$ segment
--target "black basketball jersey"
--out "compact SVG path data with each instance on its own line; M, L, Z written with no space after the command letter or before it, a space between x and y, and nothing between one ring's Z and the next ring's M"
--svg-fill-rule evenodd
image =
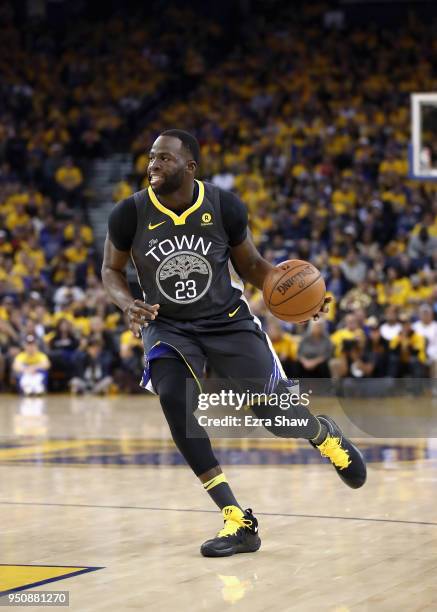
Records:
M198 185L198 197L190 207L180 214L165 207L150 187L139 192L134 195L137 212L137 227L131 250L131 254L146 303L151 304L160 303L159 317L188 321L203 318L216 317L226 313L226 317L237 306L244 287L231 265L229 239L223 223L218 187L206 182L196 181Z

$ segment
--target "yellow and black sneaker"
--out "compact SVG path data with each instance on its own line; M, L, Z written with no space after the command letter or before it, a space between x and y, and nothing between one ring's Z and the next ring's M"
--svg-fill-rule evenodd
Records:
M224 525L223 529L219 531L216 537L205 542L201 545L201 554L206 557L217 557L230 556L237 553L254 552L260 548L261 542L258 532L258 521L253 515L251 509L247 509L244 513L238 506L231 505L223 508L222 512L224 519Z
M320 451L322 456L329 458L341 479L350 487L356 489L364 485L366 478L366 465L363 457L361 453L355 445L343 435L337 424L329 416L321 415L316 418L327 427L328 434L324 442L319 445L311 444Z

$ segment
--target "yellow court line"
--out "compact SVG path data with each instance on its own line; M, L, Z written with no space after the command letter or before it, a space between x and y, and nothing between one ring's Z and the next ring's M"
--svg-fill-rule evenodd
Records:
M104 446L108 450L137 450L153 448L159 449L164 448L176 448L174 442L170 439L149 439L145 440L131 439L88 439L86 440L51 440L40 444L34 445L0 449L0 459L11 457L23 457L34 454L48 454L58 452L63 450L78 449L88 450L89 447ZM213 440L213 445L217 448L221 449L232 448L240 448L244 450L271 449L285 449L306 448L306 443L301 444L297 441L291 440L259 439L243 440L239 438L237 439L217 439Z
M84 452L88 452L93 449L109 454L130 453L151 450L174 450L176 447L171 439L150 439L146 440L136 439L109 439L66 440L51 440L34 445L0 449L0 460L9 460L30 458L37 455L47 457L63 452L74 451ZM213 439L213 446L218 450L237 449L250 451L265 450L287 451L292 450L298 451L307 448L307 443L301 440L287 439L238 439ZM397 459L401 463L436 460L434 458L421 456L414 459ZM424 451L422 444L414 447L419 451ZM367 448L374 449L378 445L370 444ZM376 464L380 462L370 462Z
M0 457L9 455L9 453L25 453L28 451L48 452L55 451L65 448L76 448L94 446L106 446L110 447L116 445L129 448L154 447L175 447L174 442L169 438L150 438L146 439L136 438L92 438L88 439L60 440L55 439L36 444L0 449ZM283 448L287 449L302 448L308 448L308 443L304 440L291 438L283 439L273 438L214 438L212 441L215 446L221 448L231 447L233 448L238 447L246 449L253 448ZM422 442L419 444L406 444L402 445L397 443L391 445L395 448L413 447L418 449L422 449L426 448ZM360 443L368 448L376 448L382 444L371 441L362 439ZM390 441L384 441L384 446Z
M22 447L17 447L4 449L0 449L0 459L6 459L12 457L22 457L31 456L35 454L45 454L56 451L83 448L87 445L83 440L61 441L54 440L52 441L48 441L40 444Z

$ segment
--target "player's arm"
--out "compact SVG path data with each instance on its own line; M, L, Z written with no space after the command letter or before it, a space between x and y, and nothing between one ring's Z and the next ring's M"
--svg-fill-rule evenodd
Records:
M275 268L273 265L263 258L256 248L249 232L248 232L245 239L238 245L231 248L231 259L237 271L243 280L262 290L264 281L268 273Z
M222 212L223 223L229 237L230 251L231 260L238 273L243 280L262 290L265 278L267 274L276 267L262 257L254 244L248 229L248 217L246 208L239 198L230 192L222 191L220 201ZM329 297L325 299L320 312L328 313L328 305L332 298ZM319 315L314 315L316 321Z
M102 268L102 279L103 285L112 302L116 304L128 317L130 327L135 334L139 335L140 326L147 326L147 321L154 320L158 314L159 304L151 305L147 304L140 300L135 300L130 290L126 275L125 269L130 256L130 251L121 251L116 248L108 235L105 240L104 257Z
M126 275L125 269L129 259L130 255L129 251L122 251L117 249L107 234L104 247L104 258L101 272L103 285L112 302L118 306L124 312L134 299L129 287Z
M248 215L246 206L236 195L231 192L220 190L220 203L222 214L223 224L229 238L230 252L231 259L233 264L241 278L262 290L264 280L269 271L273 269L273 265L263 258L256 248L250 235L248 228Z
M102 271L102 281L106 291L112 302L116 304L128 317L131 330L138 336L141 326L147 326L147 321L155 319L158 313L159 304L150 305L139 300L135 300L130 290L125 271L130 256L130 252L137 227L137 214L134 199L130 197L115 205L108 219L108 232L105 243Z

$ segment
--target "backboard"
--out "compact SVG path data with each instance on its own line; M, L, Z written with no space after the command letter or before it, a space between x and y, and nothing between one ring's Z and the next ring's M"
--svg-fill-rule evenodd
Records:
M422 180L437 180L437 92L432 93L415 93L411 94L411 141L409 155L409 172L411 178Z

